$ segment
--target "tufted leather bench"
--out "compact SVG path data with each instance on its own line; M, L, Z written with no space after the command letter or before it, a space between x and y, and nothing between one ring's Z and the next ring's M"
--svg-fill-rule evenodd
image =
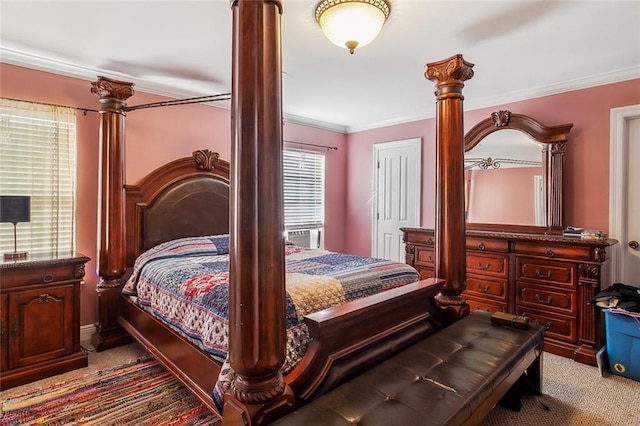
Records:
M538 395L541 391L542 355L544 328L534 323L526 331L492 324L488 313L477 311L424 339L277 421L274 425L305 425L448 425L477 424L491 410L514 383L526 372Z

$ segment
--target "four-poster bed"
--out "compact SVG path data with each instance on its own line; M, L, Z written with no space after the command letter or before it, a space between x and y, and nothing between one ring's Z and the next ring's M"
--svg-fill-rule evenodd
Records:
M98 295L100 312L94 342L99 350L122 344L130 339L120 326L140 342L215 412L211 394L222 365L120 293L136 256L160 242L191 235L229 234L228 363L236 374L225 396L221 418L227 424L259 424L276 418L292 410L296 402L307 401L468 313L468 307L463 297L465 274L464 252L462 86L473 75L472 66L459 55L427 66L427 77L437 83L437 132L438 158L436 275L448 280L430 279L409 284L306 315L304 321L309 330L309 348L298 365L284 378L280 370L285 361L286 327L285 267L282 204L282 133L280 31L281 2L273 0L233 1L232 157L229 164L204 149L152 172L136 186L124 186L124 135L126 100L134 94L131 84L100 77L91 89L100 99L101 182L101 216ZM203 213L222 212L217 218L202 219Z

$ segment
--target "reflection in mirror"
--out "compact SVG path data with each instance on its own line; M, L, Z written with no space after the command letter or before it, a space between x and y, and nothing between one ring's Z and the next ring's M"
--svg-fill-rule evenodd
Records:
M518 232L538 232L540 227L562 228L563 172L567 136L573 124L567 124L548 127L527 116L506 111L498 111L474 126L465 136L465 212L467 220L467 229L490 230L502 230L506 227Z
M543 155L543 147L526 134L518 130L506 129L502 131L491 133L465 154L465 211L467 221L475 223L501 223L542 226L546 224L542 165Z

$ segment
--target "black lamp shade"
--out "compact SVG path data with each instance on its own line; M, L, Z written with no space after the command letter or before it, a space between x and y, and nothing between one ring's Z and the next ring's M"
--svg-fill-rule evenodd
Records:
M30 222L30 196L0 196L0 223L11 223Z

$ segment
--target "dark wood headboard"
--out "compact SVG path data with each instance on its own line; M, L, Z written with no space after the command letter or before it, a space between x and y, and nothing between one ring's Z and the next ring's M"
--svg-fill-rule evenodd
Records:
M218 154L207 150L194 151L192 156L173 161L153 171L138 184L125 186L126 260L127 266L132 266L136 258L144 251L160 243L183 237L225 234L229 232L229 163L220 159Z

